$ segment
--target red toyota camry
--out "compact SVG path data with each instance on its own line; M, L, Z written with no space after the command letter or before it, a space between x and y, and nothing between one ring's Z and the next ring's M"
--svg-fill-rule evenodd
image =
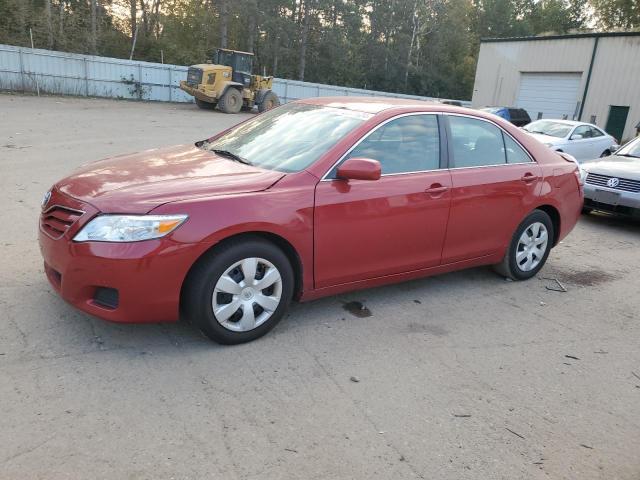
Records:
M531 278L543 267L551 248L572 230L582 209L583 195L577 165L498 117L465 108L398 99L326 98L294 102L272 110L199 143L159 149L92 163L55 184L44 197L38 235L48 280L65 300L87 313L115 322L150 322L177 321L181 313L212 339L222 343L244 343L265 334L281 319L292 299L303 300L481 265L494 265L500 273L517 281Z

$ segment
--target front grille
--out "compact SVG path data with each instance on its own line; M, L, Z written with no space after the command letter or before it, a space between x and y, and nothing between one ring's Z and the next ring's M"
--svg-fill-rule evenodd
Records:
M610 188L616 190L625 191L629 192L636 193L640 192L640 181L636 180L627 179L592 173L588 173L586 180L586 183L592 185ZM619 182L618 186L612 187L608 186L607 183L611 178L618 178Z
M203 72L202 70L198 68L191 67L188 69L187 76L187 81L186 79L187 84L191 85L192 86L196 86L202 83L202 76Z
M60 239L66 232L85 212L58 205L54 205L41 213L40 222L42 230L53 239Z

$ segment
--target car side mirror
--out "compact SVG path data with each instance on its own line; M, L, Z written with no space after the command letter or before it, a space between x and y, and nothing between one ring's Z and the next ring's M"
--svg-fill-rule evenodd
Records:
M341 179L350 180L378 180L381 176L381 166L379 161L365 158L350 158L343 162L337 169L337 177Z
M583 139L583 135L579 134L573 134L570 138L570 140L576 140Z

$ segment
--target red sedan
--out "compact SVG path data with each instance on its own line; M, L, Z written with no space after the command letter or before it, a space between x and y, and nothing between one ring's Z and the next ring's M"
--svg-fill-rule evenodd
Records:
M498 117L459 107L396 99L323 98L294 102L264 113L195 145L182 145L94 162L55 184L44 197L38 237L49 281L65 300L87 313L115 322L148 322L177 321L181 313L212 339L224 343L246 342L267 333L281 319L292 299L304 300L481 265L493 265L503 275L519 281L532 277L543 267L551 248L571 231L581 212L583 194L577 165Z

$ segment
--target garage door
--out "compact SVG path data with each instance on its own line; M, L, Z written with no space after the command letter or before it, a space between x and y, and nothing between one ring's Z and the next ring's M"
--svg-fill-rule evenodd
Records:
M566 114L568 119L572 119L576 113L579 96L579 90L582 73L521 73L520 85L516 103L517 106L526 109L532 119L537 119L539 111L543 113L543 118L552 118L561 119Z

